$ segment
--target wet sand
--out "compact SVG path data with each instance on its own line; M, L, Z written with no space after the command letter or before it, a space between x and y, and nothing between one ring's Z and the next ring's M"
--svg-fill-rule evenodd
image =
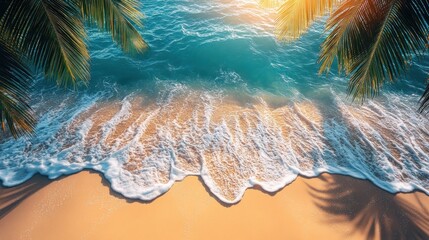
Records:
M43 240L56 239L223 239L429 239L429 197L421 192L393 195L377 188L367 181L359 180L344 176L324 174L317 178L307 179L301 177L275 194L266 193L257 189L248 189L239 204L231 205L222 204L211 195L197 177L188 177L176 184L165 194L150 202L134 201L126 199L111 191L107 182L99 173L85 171L56 180L51 181L40 175L21 185L13 188L0 188L0 240L39 239Z

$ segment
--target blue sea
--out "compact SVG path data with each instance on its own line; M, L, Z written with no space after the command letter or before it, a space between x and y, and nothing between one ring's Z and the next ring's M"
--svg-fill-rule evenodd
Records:
M80 86L76 89L61 89L41 78L36 81L32 95L32 104L39 118L35 134L32 138L0 139L0 178L5 186L17 185L40 173L53 179L87 169L98 171L104 175L114 190L126 197L147 200L153 199L170 189L174 183L190 175L198 175L216 197L227 203L238 202L247 188L257 185L270 192L276 191L293 181L298 176L314 177L324 172L342 174L368 180L391 193L418 190L429 193L429 118L417 112L419 98L423 92L429 71L429 59L424 58L413 61L408 72L398 82L385 84L381 95L362 104L352 102L347 95L348 78L338 72L335 65L330 73L319 75L317 59L324 36L324 17L315 23L301 39L290 43L278 42L274 34L275 10L261 7L256 0L154 0L144 2L142 10L145 14L144 28L140 30L150 47L145 54L135 57L125 55L112 41L110 35L89 29L91 58L91 80L88 86Z

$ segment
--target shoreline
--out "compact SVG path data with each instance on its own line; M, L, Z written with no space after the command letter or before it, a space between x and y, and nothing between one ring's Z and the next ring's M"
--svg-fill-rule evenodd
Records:
M267 192L259 187L249 188L238 203L230 205L220 204L220 200L211 194L199 177L190 176L177 183L167 192L151 201L128 199L111 189L108 181L98 172L87 170L51 181L40 175L35 176L25 183L11 188L0 187L0 231L6 239L116 239L120 238L139 239L144 235L151 239L200 239L204 236L208 239L263 239L269 237L275 239L311 239L315 238L344 239L376 239L380 236L384 239L416 239L429 237L429 196L422 192L392 194L374 185L369 181L345 176L325 173L315 178L298 177L295 181L274 193Z
M29 177L35 171L53 178L65 173L73 173L82 169L94 168L102 172L111 182L114 189L130 198L152 199L170 187L175 179L181 179L187 174L201 174L214 193L225 202L235 202L241 197L246 188L257 182L270 191L280 189L297 177L294 175L300 173L312 177L323 172L346 174L359 178L366 178L390 192L407 192L419 188L428 194L424 168L427 164L416 160L413 152L419 153L418 158L426 159L425 134L414 134L419 138L411 142L408 135L397 136L395 126L389 123L391 119L390 108L398 110L395 104L387 106L374 101L361 111L354 106L332 99L333 107L327 108L318 101L306 99L291 103L284 102L285 97L254 96L256 102L247 101L250 105L245 105L229 96L221 96L200 92L189 95L189 91L173 91L171 100L160 107L156 104L147 102L146 97L132 94L120 99L106 99L94 97L85 105L70 112L61 112L58 119L54 118L46 123L47 128L54 130L36 138L27 147L25 141L9 142L1 145L6 150L3 159L5 163L1 175L5 185L14 185ZM425 129L415 124L418 119L410 118L405 125L409 132L424 133ZM380 108L390 115L378 121L375 110ZM81 106L73 98L70 104ZM422 166L421 175L415 167ZM28 171L19 167L25 163ZM402 143L398 139L409 139ZM67 114L74 115L66 119Z
M240 203L245 194L249 190L258 190L267 195L274 196L285 188L294 183L298 179L303 178L301 179L309 180L322 177L324 175L336 176L350 178L360 181L364 181L378 189L394 196L401 194L409 194L420 193L429 197L429 194L422 190L417 188L410 191L402 191L392 192L379 186L370 179L357 177L343 173L331 173L327 171L322 171L314 176L309 176L298 174L294 180L286 184L275 191L269 191L264 189L261 185L257 184L254 185L245 189L243 194L239 200L235 202L226 202L211 192L209 186L204 181L201 175L186 175L182 180L175 180L172 186L166 191L152 199L148 200L137 198L127 197L120 192L115 190L111 186L111 182L104 175L101 171L96 170L89 168L85 168L81 170L70 174L62 175L56 178L52 179L45 175L38 173L35 174L20 184L13 186L5 186L0 178L0 190L17 188L30 182L35 178L38 179L45 179L43 181L53 182L85 172L98 175L102 180L102 184L110 189L110 194L115 197L126 200L130 202L150 203L163 196L167 193L177 184L183 181L187 178L197 178L200 183L204 188L206 192L220 204L229 207Z

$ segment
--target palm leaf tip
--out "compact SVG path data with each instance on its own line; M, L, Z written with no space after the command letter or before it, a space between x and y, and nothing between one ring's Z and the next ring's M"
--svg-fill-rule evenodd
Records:
M3 62L0 66L0 124L3 132L9 132L16 138L22 135L30 135L33 133L36 122L33 111L29 105L29 91L31 83L31 75L25 64L21 60L14 52L11 48L7 46L4 42L0 40L0 62Z
M299 38L302 34L306 32L308 28L317 18L322 16L329 12L339 4L343 0L286 0L280 7L278 11L277 24L276 30L278 39L283 40L290 41Z
M10 0L10 4L7 11L0 21L0 33L8 43L29 59L37 68L42 70L46 78L57 81L58 85L75 85L77 81L83 80L85 82L89 80L89 55L85 41L86 35L81 14L75 0L71 1L55 0Z
M143 38L137 30L136 27L143 27L142 20L144 16L139 10L141 7L140 1L136 0L79 0L82 15L84 19L89 25L98 27L101 30L111 33L113 40L121 47L124 52L132 54L139 54L144 52L148 47L147 43L145 42Z
M428 84L425 91L422 96L420 100L420 104L419 111L421 113L425 113L429 112L429 84Z
M362 101L366 98L376 96L386 81L393 81L407 70L411 56L420 55L425 51L427 42L429 7L429 0L392 0L386 1L364 0L345 0L332 15L328 21L327 28L331 31L326 41L322 44L322 51L320 59L322 63L321 72L329 68L335 57L338 59L339 69L344 69L351 77L349 85L349 94L355 99Z
M346 70L349 74L351 68L349 64L351 59L360 52L364 43L356 41L356 37L360 32L357 24L366 7L364 3L367 0L344 0L334 11L329 18L326 24L326 29L325 31L329 33L321 46L321 52L318 61L321 65L319 70L319 74L326 72L328 73L336 57L338 61L338 71Z

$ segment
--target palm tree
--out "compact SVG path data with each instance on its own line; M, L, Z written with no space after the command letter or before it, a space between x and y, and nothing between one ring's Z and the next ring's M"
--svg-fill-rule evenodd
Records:
M36 120L29 104L29 92L32 81L32 68L41 71L46 79L53 80L60 86L73 86L80 82L87 83L90 78L89 63L89 55L86 43L87 36L85 26L98 28L99 30L109 32L116 43L127 53L136 54L142 53L148 46L135 28L142 27L141 20L143 16L139 10L139 0L1 0L0 6L0 121L3 131L9 130L14 137L31 134L33 132Z
M317 17L330 13L329 19L326 24L326 30L329 34L322 44L319 60L321 64L320 73L328 71L335 59L337 59L339 72L344 71L350 78L348 91L354 100L362 101L367 98L376 96L386 81L393 82L407 70L411 59L415 56L422 57L428 46L429 24L429 0L286 0L280 5L278 13L278 38L287 41L299 38ZM420 113L429 110L429 84L420 100L421 104L419 109Z

